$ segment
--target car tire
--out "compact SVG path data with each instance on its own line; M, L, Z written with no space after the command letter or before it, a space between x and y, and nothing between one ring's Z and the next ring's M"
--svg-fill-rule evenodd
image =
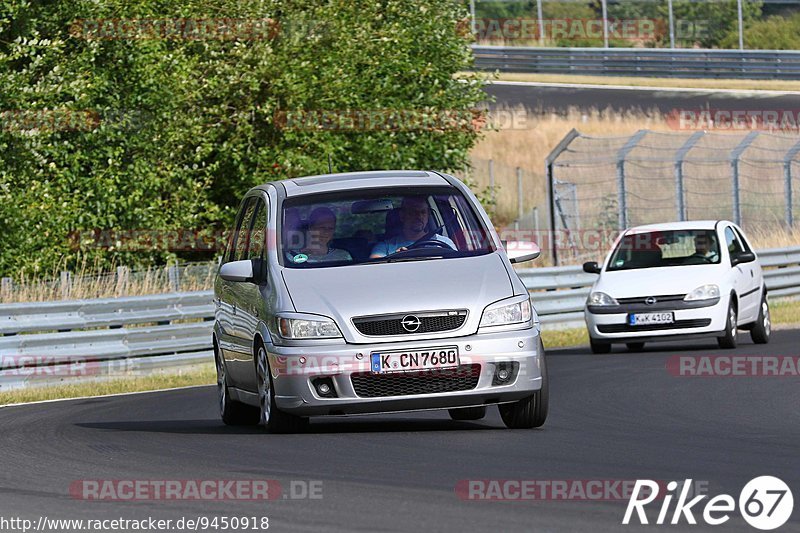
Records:
M532 395L516 402L497 405L502 419L507 428L512 429L528 429L542 426L545 422L548 414L549 396L549 390L546 360L542 346L540 342L542 367L541 368L542 382L542 387Z
M766 293L764 291L757 320L750 331L750 335L753 342L757 344L765 344L769 342L771 331L771 317Z
M259 406L258 411L258 423L271 433L296 433L305 429L308 424L308 418L295 416L280 410L275 404L275 393L272 376L269 367L269 361L264 343L259 341L256 352L256 375L258 387Z
M640 352L644 349L645 343L646 342L628 342L630 343L626 343L626 345L627 349L631 352Z
M611 352L611 347L612 347L610 343L601 343L597 342L590 338L590 347L593 354L607 354Z
M215 348L215 363L217 374L217 381L219 412L224 424L233 426L244 425L254 425L258 423L259 417L258 409L252 406L234 400L230 397L228 384L227 371L224 363Z
M485 417L487 410L485 406L478 406L476 407L458 408L450 409L448 410L450 418L457 421L464 421L479 420Z
M726 328L723 336L717 338L719 347L725 349L733 349L737 347L738 328L736 323L738 318L737 310L733 300L729 305L726 321Z

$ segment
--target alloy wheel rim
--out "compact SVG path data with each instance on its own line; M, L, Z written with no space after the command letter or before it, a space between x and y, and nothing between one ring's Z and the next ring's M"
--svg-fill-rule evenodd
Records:
M258 352L258 359L257 363L258 373L258 385L260 412L260 424L265 425L269 422L271 411L271 388L268 369L266 353L264 349L260 348Z
M763 323L764 329L767 334L769 334L771 330L771 321L769 309L768 304L765 302L762 303Z
M737 317L735 309L731 308L730 312L729 317L731 328L731 334L733 339L736 339L738 334L736 322L737 322Z

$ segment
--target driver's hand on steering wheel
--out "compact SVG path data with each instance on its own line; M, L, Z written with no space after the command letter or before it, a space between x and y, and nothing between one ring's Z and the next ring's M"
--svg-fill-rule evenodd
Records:
M408 251L408 248L406 247L399 247L395 252L395 253L400 252Z

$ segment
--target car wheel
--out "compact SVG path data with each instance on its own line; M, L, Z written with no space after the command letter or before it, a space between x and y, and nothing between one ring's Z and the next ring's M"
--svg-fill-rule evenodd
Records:
M457 421L479 420L485 417L487 410L485 406L479 406L477 407L457 408L448 410L450 418Z
M256 358L256 370L258 386L259 408L259 424L263 426L269 431L275 433L292 433L301 431L308 423L308 419L286 413L277 408L275 401L275 393L266 350L262 342L258 347Z
M611 349L611 343L601 343L597 342L590 338L590 347L593 354L605 354L610 353Z
M499 412L504 423L509 429L525 429L539 427L545 423L548 414L549 390L546 360L542 349L542 364L541 368L542 378L542 387L532 395L516 402L498 405Z
M725 334L717 339L720 348L729 349L736 348L738 331L737 324L737 310L735 304L731 302L728 310Z
M757 320L750 332L751 338L755 344L765 344L769 342L771 331L771 320L769 307L767 297L765 293L762 300Z
M643 342L629 342L631 343L626 343L626 346L629 351L634 352L641 352L646 344Z
M251 406L231 399L229 392L227 380L227 373L225 365L221 358L215 354L215 363L217 374L218 403L220 415L223 421L227 425L255 425L258 421L258 410Z

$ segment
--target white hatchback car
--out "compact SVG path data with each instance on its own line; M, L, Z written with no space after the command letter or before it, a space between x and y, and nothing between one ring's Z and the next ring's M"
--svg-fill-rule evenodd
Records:
M770 317L765 284L757 257L741 229L729 221L690 221L642 226L628 229L619 236L602 266L595 262L585 263L582 268L587 272L601 274L592 288L585 307L585 315L592 351L596 353L609 353L612 343L625 343L630 351L640 351L646 342L679 339L690 337L716 337L721 348L736 348L738 329L749 330L754 343L767 343L770 335Z

